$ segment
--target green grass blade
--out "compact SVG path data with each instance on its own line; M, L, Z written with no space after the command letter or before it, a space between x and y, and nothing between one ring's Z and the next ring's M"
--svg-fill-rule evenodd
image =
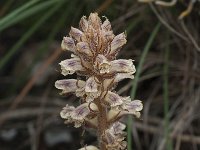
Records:
M69 13L63 13L59 19L57 23L56 21L54 27L52 30L49 34L48 37L39 48L34 56L33 62L31 64L28 68L21 72L19 76L17 77L19 80L18 79L10 89L10 93L12 93L16 91L17 89L17 87L19 87L23 84L24 84L28 77L30 77L31 70L32 70L34 66L42 57L49 49L50 44L54 39L56 35L59 31L61 27L66 20L66 18L68 18Z
M18 16L21 12L25 12L23 11L25 10L39 1L40 0L34 0L27 2L27 3L13 11L11 13L4 17L0 19L0 26L3 25L16 17L17 17L17 14Z
M163 77L164 81L163 86L163 90L164 94L163 92L164 104L164 124L165 122L164 131L165 129L164 133L166 142L166 150L171 150L173 149L172 146L171 142L169 138L169 132L170 134L169 127L169 99L168 88L168 84L169 80L168 82L169 68L169 64L170 50L169 45L168 43L165 51L165 59L164 57L165 63L163 67Z
M9 51L2 59L0 62L0 71L9 60L19 49L31 36L48 18L57 10L58 10L62 3L60 3L51 9L46 13L45 14L45 15L41 17L41 19L34 24L22 37Z
M158 23L154 29L147 42L147 44L146 44L141 56L137 69L135 77L133 81L131 92L131 98L134 99L135 97L137 86L139 79L143 64L147 54L158 32L160 27L160 23ZM127 136L128 146L128 150L132 150L132 127L131 129L132 125L132 118L130 117L129 116L127 130L128 134Z
M13 25L18 22L22 21L22 20L27 18L31 16L44 10L49 7L55 3L59 2L57 1L59 0L48 0L50 1L46 1L30 8L26 10L22 13L17 15L16 17L9 20L10 21L4 22L2 25L0 22L0 31L1 31Z

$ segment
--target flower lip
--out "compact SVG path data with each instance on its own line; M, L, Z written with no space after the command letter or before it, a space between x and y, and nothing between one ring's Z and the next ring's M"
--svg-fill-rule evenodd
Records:
M79 25L82 30L82 31L86 32L88 29L88 22L86 18L86 16L83 16L80 21Z
M115 124L114 122L110 128L110 132L115 135L119 135L120 134L122 135L126 132L122 131L125 130L126 126L126 125L120 122L115 122Z
M87 82L86 80L86 84L85 91L88 92L97 92L98 91L97 87L98 89L98 84L96 83L95 78L93 75L92 77L88 78Z
M123 102L121 97L117 94L110 91L108 91L105 96L104 99L105 101L109 103L111 107L113 107L117 106L122 105Z
M70 114L75 108L76 107L70 106L67 104L60 113L61 118L66 119L67 119L72 116Z
M128 110L130 112L137 112L142 110L143 109L143 105L141 101L139 100L135 100L131 101L129 97L128 97L124 99L124 104L123 108Z
M72 27L71 28L71 29L69 33L71 36L79 42L83 40L85 37L83 36L85 36L83 32L76 28Z
M71 116L73 119L78 120L83 120L90 112L88 105L88 103L83 103L85 104L82 104L76 108L74 109L76 110L72 111Z
M70 37L63 37L62 43L61 44L61 48L64 50L68 50L74 52L75 52L75 45L74 40Z
M130 60L121 59L117 59L119 60L115 60L111 61L111 67L110 71L112 72L125 73L132 73L132 74L136 72L135 65L134 67L133 60L129 59Z
M89 80L86 81L85 90L87 97L86 98L86 102L91 102L92 101L99 96L100 96L100 92L101 93L99 89L98 88L99 85L98 85L94 76L91 77L87 79Z
M77 50L81 53L83 53L89 56L93 56L93 55L91 51L87 42L81 42L77 43Z
M95 66L97 69L97 71L98 69L101 74L108 73L110 72L110 68L111 64L110 63L104 55L98 54L97 58L96 56Z
M69 74L72 74L76 72L77 71L84 71L84 68L82 67L80 58L76 57L69 59L59 62L61 63L58 63L62 66L61 67L62 72L61 73L65 76Z
M105 17L106 19L101 26L102 30L109 31L112 29L110 21Z
M71 93L69 92L74 92L78 89L83 87L85 85L85 81L73 79L64 79L62 80L57 80L55 83L55 87L58 89L62 90L62 94Z
M113 41L111 43L111 49L110 54L113 54L114 53L119 49L125 44L126 44L127 40L126 39L125 33L122 33L114 37Z

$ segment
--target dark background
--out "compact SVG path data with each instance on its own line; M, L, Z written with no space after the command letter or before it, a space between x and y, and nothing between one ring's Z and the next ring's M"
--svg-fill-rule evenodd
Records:
M164 7L142 3L132 0L34 0L1 0L0 3L0 150L75 150L81 147L81 144L95 144L96 140L94 131L83 133L84 129L81 128L77 129L70 125L65 125L59 115L60 110L67 104L74 104L78 102L77 98L73 95L63 96L59 95L59 91L54 86L55 81L64 78L60 73L60 66L57 64L64 59L69 58L70 53L61 51L60 46L62 38L68 34L71 26L78 27L78 22L83 15L87 16L92 12L98 12L100 16L106 16L111 21L115 36L120 33L126 31L128 41L117 57L121 58L134 59L136 67L140 72L138 80L125 80L118 85L116 90L123 96L131 95L131 91L135 91L135 99L141 99L144 104L141 119L134 119L132 128L133 146L133 150L196 150L200 149L200 71L200 2L196 3L191 13L182 20L177 20L180 13L186 9L188 5L188 1L181 1L172 7ZM155 36L153 30L160 25L160 27ZM69 76L66 78L71 78L74 76Z

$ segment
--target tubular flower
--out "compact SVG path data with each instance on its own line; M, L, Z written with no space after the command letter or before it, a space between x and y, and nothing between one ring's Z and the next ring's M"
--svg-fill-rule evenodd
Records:
M113 124L110 128L106 130L103 136L104 139L107 144L107 146L106 144L108 150L121 150L126 148L127 144L128 143L124 141L126 133L122 130L124 130L126 126L123 124L119 122L117 122Z
M117 84L119 82L124 79L133 79L136 70L132 60L120 59L116 60L116 57L119 51L122 47L127 42L125 33L121 33L116 36L113 33L110 21L107 18L102 22L97 13L91 13L87 19L84 15L81 19L79 25L80 29L72 27L69 33L69 36L64 37L61 44L61 48L65 51L69 51L72 52L71 58L64 60L59 63L61 67L61 74L65 76L74 73L81 77L81 80L75 79L65 79L56 81L55 86L57 89L62 90L61 94L65 94L72 93L81 99L81 104L77 107L66 105L60 113L61 118L65 119L65 123L73 123L76 128L84 125L88 125L93 128L97 129L99 146L98 148L92 145L83 147L79 150L122 150L126 149L125 133L123 130L125 129L125 125L119 122L120 118L125 115L132 115L139 117L143 106L141 100L135 100L131 101L130 97L123 97L113 91Z

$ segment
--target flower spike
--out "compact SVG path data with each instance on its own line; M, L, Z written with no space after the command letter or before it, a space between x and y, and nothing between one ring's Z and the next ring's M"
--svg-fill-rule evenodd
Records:
M67 105L61 110L60 115L62 119L64 119L66 124L73 123L76 128L83 126L93 128L97 130L97 132L99 147L93 146L91 145L80 148L79 150L125 150L127 146L125 139L126 134L123 130L127 127L118 120L125 115L133 115L137 117L140 117L140 112L143 108L142 102L139 100L131 100L130 97L123 97L118 95L116 91L113 91L117 84L124 79L133 79L136 71L132 58L128 60L124 59L115 59L119 51L127 41L125 32L115 36L113 33L110 21L105 17L104 21L101 20L97 13L91 13L87 19L86 15L82 17L79 24L80 29L72 27L68 36L64 37L61 44L62 49L72 52L71 58L64 60L59 63L61 67L61 74L65 76L76 73L79 79L63 79L55 82L55 87L63 92L60 94L65 94L72 93L81 99L80 103L77 107Z

